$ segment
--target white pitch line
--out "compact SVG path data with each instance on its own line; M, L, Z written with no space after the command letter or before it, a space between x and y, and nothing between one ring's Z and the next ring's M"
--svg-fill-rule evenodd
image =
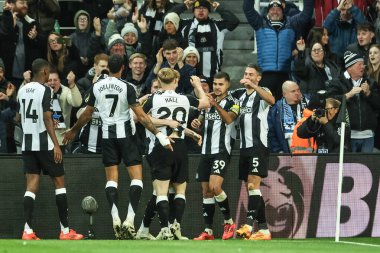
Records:
M380 247L380 245L373 244L363 243L354 242L344 241L340 241L337 243L342 243L351 244L364 246L379 247Z

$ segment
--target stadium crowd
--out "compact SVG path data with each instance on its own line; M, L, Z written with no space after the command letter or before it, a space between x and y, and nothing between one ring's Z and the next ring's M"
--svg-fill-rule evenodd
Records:
M298 154L339 152L342 120L347 122L344 139L346 152L371 152L380 147L380 126L379 122L380 98L380 1L365 1L343 0L321 7L321 1L304 0L302 12L293 3L282 0L271 0L261 14L254 7L255 0L243 0L242 8L249 23L255 31L257 43L257 64L248 63L240 81L241 88L230 90L230 75L222 70L224 37L240 24L237 16L217 1L197 0L186 0L181 3L164 0L137 1L133 0L82 1L73 18L75 31L67 36L61 34L58 19L62 15L58 0L6 0L0 22L0 153L23 153L24 162L31 162L30 153L51 150L52 162L36 165L53 167L54 160L60 164L59 153L86 154L102 154L106 173L106 194L110 207L115 235L119 239L188 239L181 234L180 224L186 202L185 191L188 178L187 152L202 154L196 178L202 185L205 228L196 240L214 240L212 228L216 202L223 214L225 227L222 239L230 239L234 234L250 240L271 240L265 217L265 206L260 189L261 179L267 176L268 153L288 153ZM231 217L227 195L222 188L225 173L235 141L240 143L239 179L247 182L248 202L247 224L238 229ZM143 187L141 163L141 155L146 155L152 170L154 191L145 211L144 219L139 230L135 231L134 220ZM24 197L25 223L23 239L38 239L31 227L33 206L38 180L31 176L40 172L24 163L27 179L27 190ZM62 173L59 168L50 176L54 179L63 239L82 239L81 235L68 228L66 194ZM118 179L117 167L123 159L131 180L128 214L124 222L119 218L117 185ZM41 89L42 110L32 108L33 97L26 96L31 83L44 83L50 90ZM149 225L156 212L160 215L161 232L154 238L149 232ZM37 121L39 127L34 130L48 133L49 145L43 145L41 135L35 139L30 129ZM49 132L50 124L45 117L45 110L50 110L54 133ZM187 10L193 11L193 17L185 19L180 15ZM209 18L211 12L219 13L220 19ZM257 219L259 231L253 231L253 224Z

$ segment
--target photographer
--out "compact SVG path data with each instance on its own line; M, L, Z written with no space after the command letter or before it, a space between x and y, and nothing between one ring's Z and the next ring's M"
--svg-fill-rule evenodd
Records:
M303 138L309 138L314 137L317 144L317 153L338 153L339 151L341 127L339 123L336 122L337 120L338 113L340 109L341 102L335 99L331 98L327 98L326 101L325 106L314 110L313 115L306 120L297 130L298 137ZM349 150L350 144L349 146L350 134L349 125L346 125L345 136L345 150Z

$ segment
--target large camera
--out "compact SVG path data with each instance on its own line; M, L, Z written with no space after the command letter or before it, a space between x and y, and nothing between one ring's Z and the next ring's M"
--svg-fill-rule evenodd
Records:
M318 108L316 109L315 109L314 113L315 117L320 118L325 116L326 112L326 110L322 108Z

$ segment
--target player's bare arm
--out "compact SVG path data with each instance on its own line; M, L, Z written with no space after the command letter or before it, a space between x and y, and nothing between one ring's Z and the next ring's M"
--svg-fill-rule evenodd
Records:
M95 110L95 108L91 106L87 105L85 110L83 112L78 119L78 120L72 128L68 130L63 133L64 136L63 143L66 144L70 142L74 139L76 135L82 127L88 123L91 119L92 115Z
M199 102L198 109L203 109L208 108L210 107L210 103L208 98L202 88L200 78L197 76L191 76L190 82L194 88L195 92L197 95L199 99Z
M211 105L215 107L223 122L227 124L228 125L230 124L236 119L237 115L236 113L232 112L228 112L225 110L214 100L214 102L211 102Z
M62 161L62 152L59 145L57 138L55 134L53 121L52 118L52 113L51 111L47 111L43 113L43 120L48 133L53 142L54 146L54 159L56 163L61 163Z
M186 136L190 137L196 142L198 146L201 146L202 144L202 136L197 133L194 131L190 129L186 128L185 129L184 131Z
M204 117L201 115L197 118L199 119L194 119L191 123L191 127L196 131L199 133L200 132L201 132L203 125L204 121Z
M154 125L150 118L143 110L139 103L137 103L130 105L131 110L132 109L136 116L138 120L142 125L156 136L160 142L162 146L173 151L173 149L170 143L170 139L166 136L161 133Z

